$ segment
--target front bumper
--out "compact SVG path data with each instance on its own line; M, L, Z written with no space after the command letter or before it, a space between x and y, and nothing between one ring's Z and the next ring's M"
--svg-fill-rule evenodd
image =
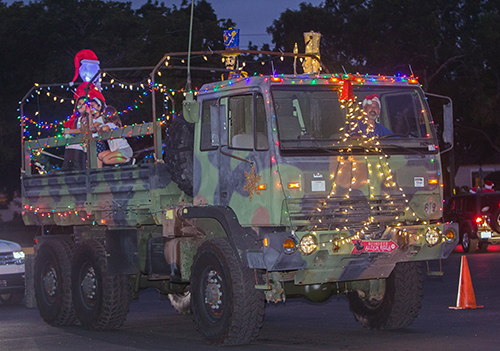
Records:
M317 249L309 255L304 255L298 250L292 254L283 253L283 241L293 235L289 233L274 233L269 236L269 246L260 251L246 252L250 268L265 269L269 271L288 271L295 270L294 280L296 285L318 284L333 282L386 278L390 275L395 265L399 262L434 260L447 258L458 243L458 224L454 223L442 224L388 227L380 238L373 240L349 237L344 237L339 233L332 232L328 233L312 232L317 242ZM427 243L425 234L429 227L434 227L440 234L438 241L432 246ZM444 234L450 230L455 234L452 239L446 238Z
M0 294L21 293L25 291L25 273L18 273L16 274L6 274L0 275Z

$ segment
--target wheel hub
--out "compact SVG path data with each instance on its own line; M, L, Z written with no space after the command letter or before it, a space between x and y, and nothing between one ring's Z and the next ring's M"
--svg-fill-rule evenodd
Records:
M222 313L220 310L222 302L222 298L221 283L222 279L216 270L211 270L208 274L205 290L205 303L207 306L210 313L216 316L220 316Z
M43 277L43 287L45 292L48 297L52 298L55 296L57 288L57 274L55 268L51 265Z
M83 278L81 282L81 289L86 302L91 306L95 305L95 298L97 287L97 283L95 273L95 271L93 267L89 267Z

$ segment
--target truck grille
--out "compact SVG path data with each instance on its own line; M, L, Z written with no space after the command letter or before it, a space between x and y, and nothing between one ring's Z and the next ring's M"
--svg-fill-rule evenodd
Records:
M0 253L0 266L2 265L15 264L16 262L16 260L12 252L9 252L5 253Z
M403 214L407 204L406 198L401 195L392 195L388 198L383 198L368 200L365 198L354 198L345 199L318 197L309 197L298 199L288 199L287 203L291 224L297 227L310 226L329 229L358 231L364 228L369 232L380 231L381 224L394 221Z

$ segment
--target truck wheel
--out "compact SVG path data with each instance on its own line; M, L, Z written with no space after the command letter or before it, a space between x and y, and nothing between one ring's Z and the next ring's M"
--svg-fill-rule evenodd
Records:
M355 319L367 328L393 330L407 327L413 323L419 312L423 295L423 276L420 262L405 262L397 264L390 276L386 279L385 290L382 298L376 301L369 300L370 292L361 294L357 291L353 291L348 294L350 308L354 315Z
M163 157L173 181L177 184L180 189L190 196L193 196L193 155L194 133L194 124L186 122L181 114L175 118L167 130L165 140L164 156Z
M127 276L122 275L116 276L108 275L106 269L106 256L104 245L100 241L94 240L88 240L81 245L75 253L74 261L72 267L72 290L75 307L76 315L83 327L90 330L106 330L115 329L121 327L125 321L128 312L131 295L130 286Z
M474 253L478 245L478 239L472 239L471 236L471 232L469 229L465 229L462 234L462 238L461 243L463 250L466 253Z
M188 287L181 293L171 294L167 294L172 306L178 313L183 315L190 314L191 314L191 302L190 304L191 296L190 287Z
M36 302L41 316L47 324L54 326L72 325L77 323L72 299L71 286L71 265L74 249L74 245L72 241L63 239L54 239L50 238L41 244L37 251L34 266L34 286Z
M478 248L479 252L483 253L487 252L487 247L488 249L489 243L487 241L483 241L478 243Z
M20 304L24 297L24 293L13 293L9 294L1 294L0 296L0 300L4 305L8 305L8 306Z
M252 341L257 337L262 324L265 308L264 296L262 292L255 289L256 280L254 271L241 266L226 238L217 238L210 241L205 242L199 247L193 263L191 277L191 306L194 320L198 330L209 344L218 345L233 345L246 344Z

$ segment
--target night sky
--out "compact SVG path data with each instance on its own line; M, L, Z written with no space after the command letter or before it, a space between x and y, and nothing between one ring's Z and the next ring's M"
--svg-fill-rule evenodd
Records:
M250 40L260 48L263 43L268 43L273 48L272 40L271 36L266 33L266 28L272 25L274 19L279 18L279 15L287 9L297 10L302 2L310 3L317 7L324 1L320 0L271 0L207 0L212 6L218 18L230 18L237 24L236 28L240 29L240 48L246 49ZM116 1L131 2L133 8L138 8L147 2L147 0L118 0ZM180 6L183 0L167 0L162 2L168 7L172 7L173 5ZM15 0L2 0L3 3L12 4ZM191 0L187 1L191 4ZM28 0L25 3L31 2ZM301 38L296 39L301 41Z

